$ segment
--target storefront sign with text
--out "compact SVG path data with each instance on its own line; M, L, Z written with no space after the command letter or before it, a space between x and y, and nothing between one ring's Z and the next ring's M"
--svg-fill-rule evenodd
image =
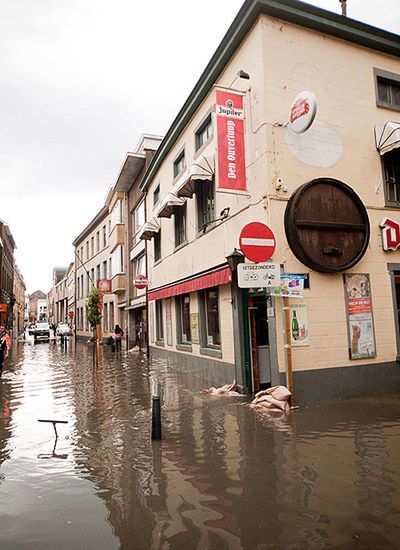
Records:
M218 158L218 182L217 189L228 191L246 191L245 149L244 142L244 122L243 95L228 91L216 90L216 107Z

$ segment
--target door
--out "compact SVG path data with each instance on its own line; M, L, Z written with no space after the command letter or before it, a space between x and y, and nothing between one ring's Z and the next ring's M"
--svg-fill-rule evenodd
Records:
M255 297L249 297L248 302L250 329L250 338L252 367L253 389L257 391L271 386L271 362L268 324L267 305L267 301L266 296L259 296Z

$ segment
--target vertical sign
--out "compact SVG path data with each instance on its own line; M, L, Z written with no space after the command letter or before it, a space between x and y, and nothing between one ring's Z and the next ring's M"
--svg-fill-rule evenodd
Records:
M172 346L173 342L172 341L172 328L171 307L171 298L167 298L165 301L166 307L166 324L167 340L167 344L168 346Z
M309 334L308 321L307 306L305 302L296 300L295 302L289 304L290 312L291 345L294 347L305 346L309 346Z
M199 327L199 314L197 313L191 313L190 316L191 341L194 344L199 344L200 342Z
M349 349L349 355L350 359L362 359L376 357L376 351L370 285L369 274L343 274L345 290L346 306L348 319Z
M244 122L243 95L228 91L216 90L216 109L218 154L218 190L234 191L246 191L245 151L244 142Z

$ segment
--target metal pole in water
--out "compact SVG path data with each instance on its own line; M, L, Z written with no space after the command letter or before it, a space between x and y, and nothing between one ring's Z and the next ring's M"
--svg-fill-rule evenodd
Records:
M161 416L161 410L160 397L153 395L152 398L152 434L151 436L152 440L162 439Z

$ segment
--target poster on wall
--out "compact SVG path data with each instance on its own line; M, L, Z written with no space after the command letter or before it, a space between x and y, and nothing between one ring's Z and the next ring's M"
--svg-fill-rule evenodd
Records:
M167 298L165 301L166 309L166 324L167 344L168 346L172 346L172 328L171 307L171 298Z
M308 317L307 306L305 302L301 301L296 301L289 304L290 317L291 337L291 343L292 347L309 346L309 334Z
M199 344L200 342L199 329L199 314L197 313L193 313L191 314L190 315L190 322L191 338L191 342L194 344Z
M243 98L242 94L224 90L216 90L216 104L215 109L216 115L217 135L218 157L218 175L217 190L221 191L242 192L246 191L245 149L244 138L244 119Z
M348 322L349 346L349 355L350 359L363 359L375 357L376 351L372 305L369 274L343 274L344 281L345 293Z

